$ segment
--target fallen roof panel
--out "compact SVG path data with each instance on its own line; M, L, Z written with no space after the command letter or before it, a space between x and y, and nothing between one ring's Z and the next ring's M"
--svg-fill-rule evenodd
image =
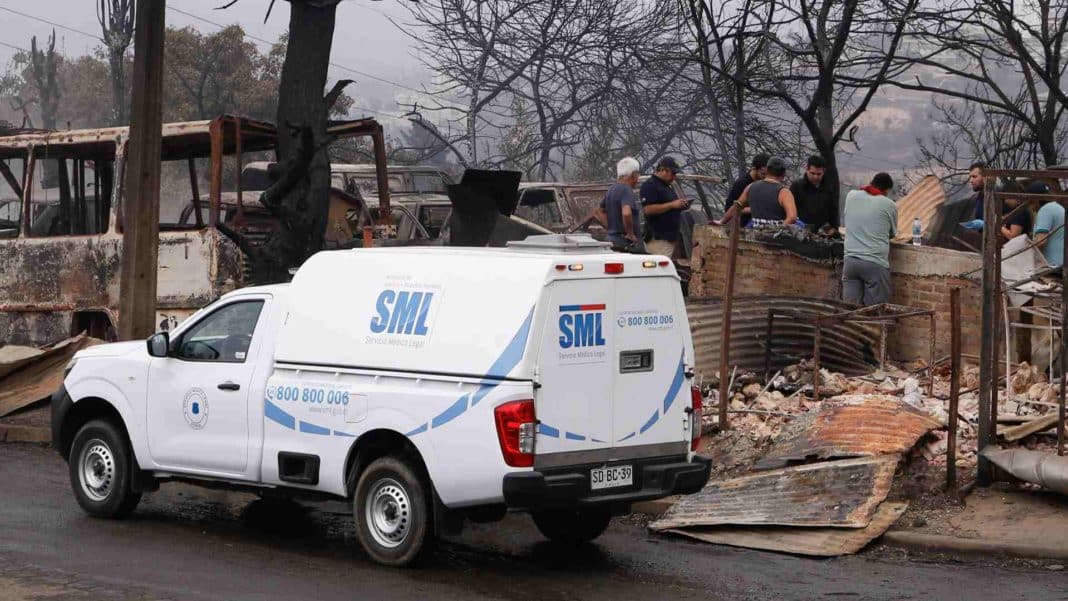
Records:
M837 398L824 404L820 411L804 415L795 420L778 438L768 452L755 466L756 470L775 469L806 460L857 457L903 453L915 445L919 438L931 430L944 427L939 420L897 398L884 395L852 395Z
M6 375L0 379L0 418L48 397L59 388L63 380L65 366L78 350L102 342L82 334L49 347L44 348L42 353L15 361L10 364L0 364L0 368Z
M824 528L774 527L721 527L667 530L666 532L683 536L710 543L811 556L829 557L856 553L880 536L899 519L908 507L907 502L883 502L865 528Z
M684 498L673 506L658 520L649 526L653 531L696 526L733 525L766 525L863 528L869 524L876 509L889 492L898 461L898 456L882 456L818 463L759 473L728 480L709 483L702 491Z

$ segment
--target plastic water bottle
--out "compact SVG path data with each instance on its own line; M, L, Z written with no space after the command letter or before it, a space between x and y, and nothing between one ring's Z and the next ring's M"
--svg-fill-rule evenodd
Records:
M918 246L922 244L922 224L920 218L916 217L913 222L912 227L912 244Z

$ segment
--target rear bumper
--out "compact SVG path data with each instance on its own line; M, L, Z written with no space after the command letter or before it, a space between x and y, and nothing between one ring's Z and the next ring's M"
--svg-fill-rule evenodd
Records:
M515 509L534 509L565 506L605 504L624 504L657 499L676 494L692 494L702 489L710 478L711 461L701 456L694 456L691 462L682 457L613 462L609 465L622 463L634 465L635 481L630 487L594 491L590 490L590 470L601 465L576 466L551 470L516 473L506 475L503 480L503 494L507 507Z

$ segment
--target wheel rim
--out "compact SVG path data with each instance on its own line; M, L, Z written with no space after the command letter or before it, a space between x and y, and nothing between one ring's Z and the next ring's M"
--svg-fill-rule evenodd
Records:
M115 479L115 463L113 454L109 446L99 439L93 439L85 446L81 456L79 473L82 490L90 499L97 502L104 501L110 495Z
M384 478L377 481L370 487L367 497L365 516L368 529L376 543L387 548L395 548L404 543L411 529L411 504L407 491L393 478Z

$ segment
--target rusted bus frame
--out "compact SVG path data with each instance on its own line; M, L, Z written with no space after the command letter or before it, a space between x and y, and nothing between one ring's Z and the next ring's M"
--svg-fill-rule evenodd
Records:
M832 314L814 314L797 311L769 309L766 331L765 358L765 377L770 370L771 348L771 339L773 335L775 318L779 317L791 319L798 322L813 324L814 330L812 381L814 401L820 401L820 349L822 341L821 325L844 322L887 324L910 318L925 317L929 319L930 340L929 345L928 378L927 395L933 395L936 332L935 311L886 303L856 310ZM885 328L883 328L880 343L883 347L885 340ZM889 314L882 313L889 310Z

